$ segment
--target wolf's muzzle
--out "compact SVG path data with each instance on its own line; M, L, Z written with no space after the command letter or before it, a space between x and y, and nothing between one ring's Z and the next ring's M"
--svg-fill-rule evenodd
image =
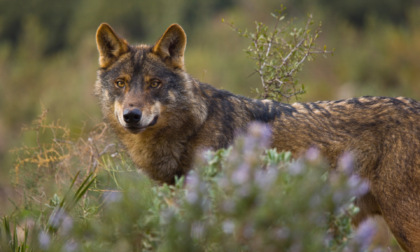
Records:
M135 108L136 109L124 109L123 113L123 117L125 124L126 122L128 126L137 126L140 121L142 114L142 113L139 109Z

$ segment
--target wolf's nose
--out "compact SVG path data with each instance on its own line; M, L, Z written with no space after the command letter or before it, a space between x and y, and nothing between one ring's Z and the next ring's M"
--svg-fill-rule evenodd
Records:
M123 111L123 115L124 121L128 124L135 124L139 123L142 114L140 110L138 109L126 109Z

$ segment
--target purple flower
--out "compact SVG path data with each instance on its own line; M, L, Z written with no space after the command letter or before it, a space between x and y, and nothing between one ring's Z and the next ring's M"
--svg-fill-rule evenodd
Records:
M374 235L376 234L377 228L375 220L369 217L366 221L362 222L356 231L355 237L355 241L361 246L361 250L367 250L370 245L372 241Z
M51 241L51 239L48 233L44 231L43 231L38 235L38 239L41 249L46 250L48 249Z
M288 167L289 173L292 175L298 175L305 171L305 167L302 160L299 159L299 160L292 162Z
M353 172L354 166L354 155L350 152L344 152L340 157L338 162L339 166L345 173L350 174Z
M266 189L270 187L277 179L278 175L278 170L274 168L269 168L266 170L257 170L255 173L255 181L258 186L262 189Z
M49 225L55 228L59 228L63 221L63 220L67 218L68 216L65 212L63 208L59 207L55 209L54 209L53 213L50 215L48 223L49 223Z
M203 238L205 230L205 226L204 226L203 222L198 221L191 223L191 237L197 239Z
M348 185L351 191L354 196L360 196L366 194L369 190L369 186L368 182L360 178L359 176L355 175L351 175L347 182Z
M72 229L73 225L73 219L65 212L63 208L56 208L50 216L49 218L49 222L48 222L50 226L56 228L56 229L61 228L60 230L60 234L62 235L66 235Z
M229 220L227 220L223 222L222 225L223 232L227 234L231 234L233 233L235 229L235 225L233 221Z
M318 148L314 147L310 147L306 152L305 156L307 160L312 162L317 160L320 156L320 152Z
M272 134L270 126L266 124L259 122L252 122L248 127L248 133L245 138L244 147L245 154L248 153L253 153L255 148L257 147L262 148L268 148L271 142L271 136Z
M199 196L195 190L188 190L186 191L186 195L185 197L188 203L193 204L194 204L199 200Z
M198 173L193 170L187 174L186 179L186 188L189 190L197 190L200 184L200 179Z
M249 164L242 163L232 174L232 178L231 178L233 183L239 185L246 183L250 178L250 169L248 165Z
M68 241L67 241L64 247L64 251L70 252L77 251L78 246L76 242L72 240Z

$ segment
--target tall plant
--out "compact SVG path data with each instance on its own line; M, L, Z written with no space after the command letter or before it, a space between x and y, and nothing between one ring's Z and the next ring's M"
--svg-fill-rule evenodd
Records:
M273 28L261 22L255 22L255 31L243 30L237 27L232 23L229 24L239 35L250 40L250 44L245 51L251 59L255 61L255 72L259 75L262 87L262 89L256 89L259 96L264 99L271 99L279 101L288 101L292 98L298 99L300 95L305 93L305 88L304 84L299 82L297 75L302 69L304 62L312 60L314 56L320 54L325 56L333 53L324 46L321 50L315 43L321 32L321 23L315 24L312 15L308 15L305 25L301 26L295 25L293 19L286 19L284 12L286 8L282 6L281 9L271 14L275 20Z

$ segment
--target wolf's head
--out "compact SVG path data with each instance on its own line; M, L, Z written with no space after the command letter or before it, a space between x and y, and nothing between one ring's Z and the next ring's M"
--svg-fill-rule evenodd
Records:
M202 101L197 100L197 88L194 82L186 73L184 69L184 53L186 45L186 36L184 31L177 23L170 26L154 46L142 45L131 46L123 39L118 36L108 24L101 24L97 31L96 38L99 55L100 68L98 72L98 79L96 85L96 92L101 98L103 111L106 117L114 126L132 133L138 133L150 129L154 129L176 124L183 125L187 122L194 123L195 120L203 121L206 114Z

